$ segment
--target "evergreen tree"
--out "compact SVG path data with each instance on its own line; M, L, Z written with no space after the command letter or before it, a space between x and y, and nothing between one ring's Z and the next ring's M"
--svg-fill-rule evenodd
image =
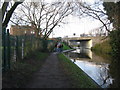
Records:
M113 27L116 29L120 28L120 1L116 3L112 2L105 2L103 3L104 9L105 10L107 15L108 15L108 19L111 20L109 21L113 23Z

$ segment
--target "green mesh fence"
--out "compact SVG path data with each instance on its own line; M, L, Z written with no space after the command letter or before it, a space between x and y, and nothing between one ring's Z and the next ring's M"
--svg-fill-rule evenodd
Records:
M13 36L9 35L9 30L5 31L7 30L4 30L3 35L2 42L3 40L3 49L2 47L3 55L3 64L2 62L3 70L11 69L10 68L10 62L17 62L18 60L22 60L30 54L30 53L36 51L34 50L38 50L42 52L51 52L53 50L54 46L54 41L52 40L46 40L39 38L37 38L33 35L27 35L17 36Z

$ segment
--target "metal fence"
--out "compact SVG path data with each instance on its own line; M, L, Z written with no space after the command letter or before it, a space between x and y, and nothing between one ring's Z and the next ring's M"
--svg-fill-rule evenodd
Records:
M19 60L23 60L24 58L25 57L32 52L36 50L45 51L51 51L53 47L53 41L51 40L46 40L34 37L34 35L30 35L16 36L11 36L9 33L9 29L6 30L6 29L3 30L2 41L2 47L3 45L2 50L3 54L2 55L2 66L3 70L7 70L10 69L10 62L17 62Z

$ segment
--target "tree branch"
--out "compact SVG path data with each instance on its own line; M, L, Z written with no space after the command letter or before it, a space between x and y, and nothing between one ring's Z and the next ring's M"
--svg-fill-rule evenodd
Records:
M11 9L7 12L6 17L2 25L4 27L6 27L14 11L18 5L22 3L23 2L15 2Z
M5 14L6 11L9 4L9 2L4 2L2 8L2 21L3 21Z

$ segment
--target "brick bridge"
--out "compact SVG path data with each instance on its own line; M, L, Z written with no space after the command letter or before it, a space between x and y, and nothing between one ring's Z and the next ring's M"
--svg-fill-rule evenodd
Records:
M89 49L95 45L95 44L103 42L105 40L105 36L97 36L95 37L75 37L67 38L63 38L63 41L67 42L70 46L73 46L78 45L83 48L88 48Z

